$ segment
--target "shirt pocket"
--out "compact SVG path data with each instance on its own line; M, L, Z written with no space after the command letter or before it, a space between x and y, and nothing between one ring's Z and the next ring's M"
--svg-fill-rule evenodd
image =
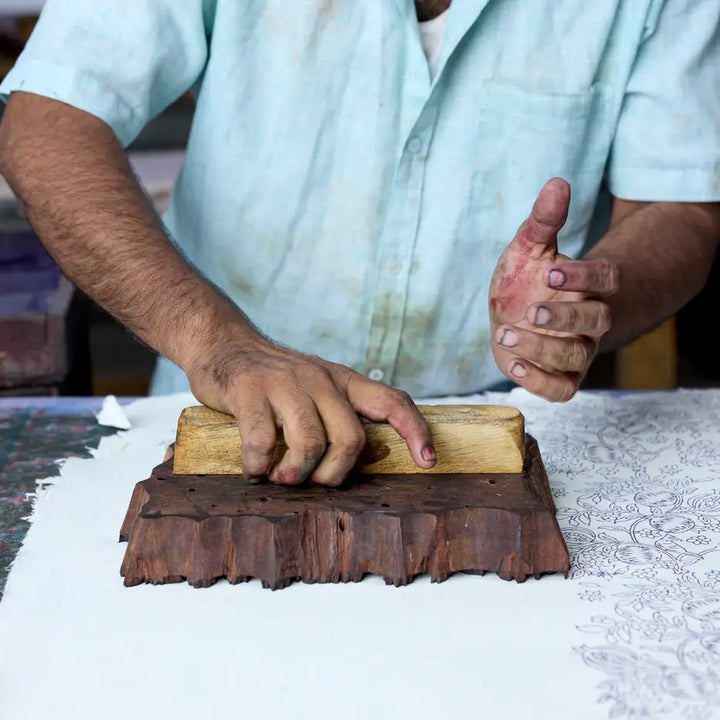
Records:
M480 88L478 103L480 107L472 195L486 232L495 235L499 248L511 240L520 224L528 215L538 193L546 181L558 175L571 184L571 204L568 219L559 237L561 252L578 253L590 224L608 156L612 135L605 91L599 85L575 94L547 94L530 92L517 86L497 81L485 81Z

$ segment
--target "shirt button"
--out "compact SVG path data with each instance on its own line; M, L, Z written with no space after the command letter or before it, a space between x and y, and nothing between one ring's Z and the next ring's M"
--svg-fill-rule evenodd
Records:
M369 379L377 382L381 382L384 378L385 374L382 369L378 368L373 368L369 370L368 375Z
M388 263L388 269L389 273L395 276L399 276L401 274L403 266L402 260L396 257L391 259Z
M422 144L421 140L417 137L412 137L409 141L407 146L410 153L414 154L418 154L422 149Z

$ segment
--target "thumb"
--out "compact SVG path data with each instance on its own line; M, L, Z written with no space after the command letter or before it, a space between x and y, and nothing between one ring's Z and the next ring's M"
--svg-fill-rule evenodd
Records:
M568 213L570 200L570 184L562 178L553 178L546 183L537 197L530 215L520 227L511 244L511 249L529 256L533 259L537 259L549 251L557 253L557 234L566 221Z

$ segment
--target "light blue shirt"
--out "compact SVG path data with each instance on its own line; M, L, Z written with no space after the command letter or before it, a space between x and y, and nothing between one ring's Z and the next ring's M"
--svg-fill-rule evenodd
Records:
M194 265L229 295L266 334L283 344L333 360L419 395L460 394L488 387L502 378L491 356L487 302L489 281L498 258L529 211L542 184L553 175L569 179L573 194L569 219L559 238L561 251L577 257L586 242L603 178L613 195L632 200L720 201L720 53L718 0L456 0L450 8L439 72L432 82L421 46L413 0L130 0L49 0L25 52L0 87L0 93L23 90L56 98L101 117L127 145L150 119L190 87L197 96L197 108L184 167L164 219L171 236ZM155 392L187 389L185 376L166 361L155 376Z

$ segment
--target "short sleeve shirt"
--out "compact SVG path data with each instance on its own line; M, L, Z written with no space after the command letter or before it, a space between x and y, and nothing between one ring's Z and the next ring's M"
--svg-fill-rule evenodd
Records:
M603 180L618 198L653 201L720 201L720 4L713 0L455 0L450 7L438 71L432 80L421 45L413 0L256 0L250 3L233 0L49 0L27 48L0 88L3 95L22 90L57 98L108 122L124 145L130 143L147 121L189 88L196 94L197 105L185 163L164 219L172 239L199 271L219 286L270 337L286 345L333 360L422 396L474 392L503 378L492 360L487 302L489 282L496 263L546 180L559 175L572 183L570 216L558 239L561 251L575 257L583 251ZM186 389L183 373L165 362L156 376L156 391Z

